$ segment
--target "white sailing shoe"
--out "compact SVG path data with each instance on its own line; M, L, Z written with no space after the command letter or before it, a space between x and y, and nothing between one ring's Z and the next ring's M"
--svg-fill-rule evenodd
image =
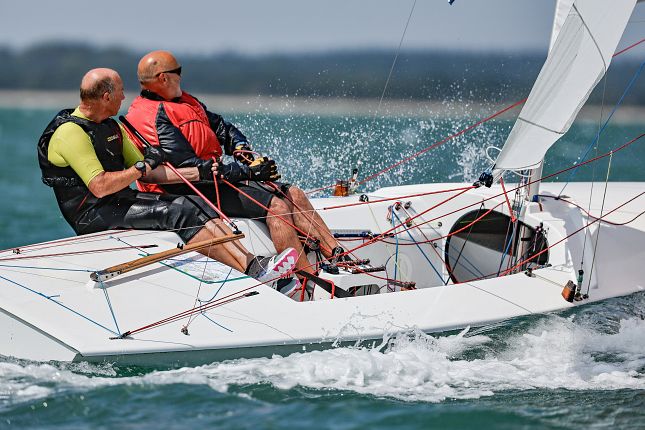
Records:
M258 258L257 262L260 267L257 273L254 274L248 273L253 277L259 281L265 283L270 282L274 282L278 279L289 275L289 274L295 266L298 256L296 249L288 248L282 252L272 257Z

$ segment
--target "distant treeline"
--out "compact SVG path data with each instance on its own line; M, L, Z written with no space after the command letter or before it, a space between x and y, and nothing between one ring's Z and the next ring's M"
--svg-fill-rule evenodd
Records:
M215 54L209 56L179 55L179 59L184 67L183 80L185 87L196 93L316 97L377 98L381 96L394 58L394 52L382 50L365 51L333 51L321 53L275 54L260 56L246 56L230 53ZM501 101L526 97L545 59L545 53L477 53L438 51L406 51L399 54L385 94L387 99ZM61 90L77 89L81 77L88 69L96 67L110 67L120 71L127 91L137 91L136 66L143 53L117 47L101 48L83 44L53 42L18 51L0 47L0 89L26 89ZM619 58L612 64L605 86L601 83L591 97L591 102L600 103L604 94L606 104L614 104L641 63L633 58ZM624 103L645 105L645 84L638 82Z

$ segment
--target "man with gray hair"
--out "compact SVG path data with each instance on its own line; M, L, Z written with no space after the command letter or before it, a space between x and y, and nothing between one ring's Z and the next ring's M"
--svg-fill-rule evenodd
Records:
M280 178L274 161L262 156L255 156L245 135L234 125L225 120L222 116L210 111L196 98L182 89L182 66L170 51L153 51L143 56L138 65L137 73L142 89L140 96L133 101L126 116L128 120L152 145L161 149L167 154L169 162L176 167L197 167L200 172L200 181L196 185L206 198L220 203L222 211L228 216L258 219L266 223L270 236L276 249L280 250L290 247L298 251L297 269L299 274L304 276L302 272L315 272L298 238L298 231L320 240L320 250L326 258L335 258L346 253L315 209L302 189L290 184L274 182ZM143 191L184 195L192 193L191 189L182 184L160 185L151 181L143 183L139 180L138 188ZM297 284L283 284L281 291L297 288ZM134 141L142 149L142 142Z
M178 183L182 179L164 164L164 154L156 148L147 148L142 155L118 123L111 117L117 114L125 97L121 78L116 71L105 68L92 69L83 77L80 88L80 105L75 109L66 109L59 112L46 128L38 142L38 156L44 184L52 187L62 214L78 235L113 229L174 230L187 244L223 236L232 232L218 219L217 213L199 197L189 195L181 196L137 192L128 186L136 180L157 183ZM278 268L285 272L290 256L293 261L297 255L292 248L271 259L261 260L251 254L237 240L207 248L205 254L263 282L279 277ZM199 179L199 170L195 167L180 169L180 173L191 182Z

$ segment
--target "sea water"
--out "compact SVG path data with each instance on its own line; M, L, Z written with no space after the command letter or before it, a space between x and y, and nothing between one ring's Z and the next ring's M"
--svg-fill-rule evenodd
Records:
M154 370L112 365L45 363L0 357L0 428L216 428L579 428L600 427L645 428L645 294L638 294L559 313L519 318L495 326L438 335L412 333L384 339L372 345L223 362L198 367ZM247 135L256 149L275 158L284 179L311 190L347 178L357 165L362 179L472 124L490 112L475 112L450 119L431 115L403 116L292 115L258 111L226 115ZM3 194L0 215L0 249L72 235L58 210L51 191L41 184L35 149L37 138L56 111L49 109L0 109L0 183ZM361 192L384 186L436 181L449 182L473 181L489 164L484 147L500 147L513 122L502 120L490 122L393 169L362 186ZM558 175L557 180L604 180L609 172L609 180L645 181L645 145L640 141L606 159L580 169L574 176ZM600 120L575 122L570 133L548 154L545 173L553 173L578 161L597 135ZM590 152L589 158L624 144L643 132L643 124L610 124Z

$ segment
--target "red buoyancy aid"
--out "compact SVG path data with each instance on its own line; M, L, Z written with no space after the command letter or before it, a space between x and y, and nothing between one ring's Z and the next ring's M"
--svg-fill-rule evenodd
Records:
M191 145L197 157L206 160L214 157L219 158L223 151L215 133L211 128L205 109L198 100L186 92L182 92L181 97L170 101L152 99L139 95L132 103L126 116L129 122L154 146L159 146L159 131L157 127L160 106L163 105L163 112L171 123L178 129ZM157 184L150 184L137 181L137 186L140 191L162 193L163 189ZM136 137L130 136L132 140L143 153L144 145Z

